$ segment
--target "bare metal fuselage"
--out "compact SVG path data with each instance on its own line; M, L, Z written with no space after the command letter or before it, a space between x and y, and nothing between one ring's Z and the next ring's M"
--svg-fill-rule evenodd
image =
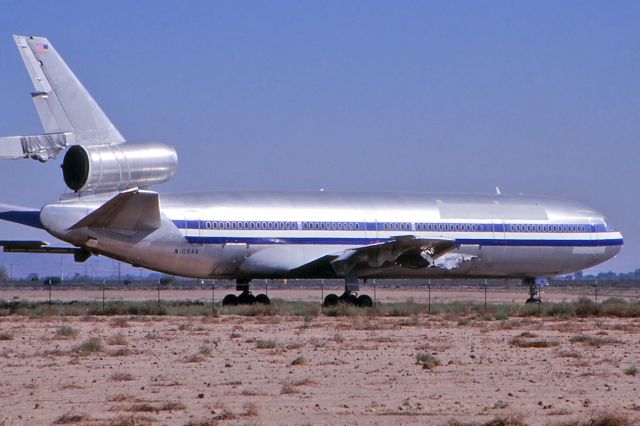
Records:
M148 231L124 231L88 228L68 230L71 226L103 204L114 194L72 197L44 206L39 218L45 229L58 238L96 253L155 270L186 277L236 279L267 278L329 278L341 275L317 260L355 248L380 243L399 236L454 239L457 247L437 264L421 268L409 268L394 263L373 267L361 267L357 272L357 278L512 277L552 276L577 271L603 262L618 254L622 244L621 234L608 228L601 214L584 205L543 197L501 195L402 194L352 193L219 192L196 194L169 194L160 196L161 227Z
M34 86L32 97L44 129L44 134L0 138L0 158L13 159L29 158L44 162L66 149L62 167L65 184L76 193L44 207L39 211L0 204L0 219L42 228L77 247L51 247L40 241L0 241L5 250L29 252L71 253L81 262L91 254L100 254L158 271L189 277L238 279L241 286L253 278L344 277L347 291L361 278L498 277L536 278L572 272L601 263L619 252L623 236L608 228L603 216L586 206L542 197L495 195L466 195L245 192L225 192L202 194L164 195L142 188L169 180L177 172L178 158L174 147L156 142L136 143L125 140L46 37L15 35L14 39Z

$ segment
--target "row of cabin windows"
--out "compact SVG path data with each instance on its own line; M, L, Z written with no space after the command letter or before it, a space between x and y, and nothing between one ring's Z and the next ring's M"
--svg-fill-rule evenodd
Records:
M382 223L377 225L379 230L390 231L410 231L412 228L411 223Z
M302 222L302 229L305 230L361 230L361 224L357 222Z
M298 227L296 222L284 222L262 221L205 221L205 228L208 229L251 230L296 230Z
M579 232L590 232L590 225L558 225L536 224L512 224L507 226L510 232L558 232L562 233Z
M419 231L467 231L465 232L479 231L483 230L483 224L478 224L468 223L464 224L442 223L416 223L416 230Z
M205 229L226 230L298 230L298 222L251 221L205 221ZM562 233L575 232L590 232L590 225L562 225L540 224L509 224L505 226L507 232L558 232ZM468 223L415 223L415 231L471 232L478 231L491 231L492 225ZM302 230L361 230L361 223L354 222L302 222ZM385 231L412 231L412 223L379 223L377 229Z

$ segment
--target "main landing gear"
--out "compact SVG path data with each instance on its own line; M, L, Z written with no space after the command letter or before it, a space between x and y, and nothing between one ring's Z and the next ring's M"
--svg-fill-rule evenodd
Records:
M370 296L364 294L358 295L359 286L356 280L348 280L345 284L345 290L343 294L339 296L335 294L329 294L324 298L323 307L328 307L335 306L339 303L342 303L354 305L358 307L373 307L373 301Z
M270 305L270 298L265 294L259 294L254 296L249 289L249 280L236 280L236 290L242 292L238 295L232 294L228 294L223 298L222 303L223 306L248 305L252 305L257 303L265 305Z

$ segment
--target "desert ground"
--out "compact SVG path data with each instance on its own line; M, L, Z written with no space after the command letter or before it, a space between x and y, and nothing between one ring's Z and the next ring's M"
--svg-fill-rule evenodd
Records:
M268 313L254 316L223 314L215 316L47 316L35 318L18 315L0 316L0 425L67 424L101 425L156 424L182 425L235 424L445 424L480 424L503 419L515 424L569 424L606 414L631 423L640 422L640 318L588 317L502 317L465 312L392 316L361 314L353 316L329 316L315 313L307 316Z

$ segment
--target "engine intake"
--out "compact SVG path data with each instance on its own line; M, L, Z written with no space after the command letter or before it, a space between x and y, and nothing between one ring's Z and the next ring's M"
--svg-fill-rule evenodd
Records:
M168 145L160 143L123 143L110 145L73 145L67 151L62 164L64 180L67 186L76 192L80 191L108 189L121 190L133 187L143 187L168 181L175 175L178 163L178 157L174 148Z

